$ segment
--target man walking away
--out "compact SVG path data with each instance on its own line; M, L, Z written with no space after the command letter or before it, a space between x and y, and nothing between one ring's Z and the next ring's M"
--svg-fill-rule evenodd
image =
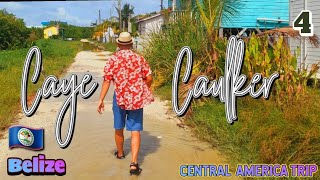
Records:
M123 131L126 126L127 131L131 131L131 147L132 155L130 167L130 174L139 175L142 170L139 166L138 161L138 155L140 147L141 138L140 137L140 133L143 129L143 107L148 104L154 101L154 98L150 89L152 82L152 72L146 60L141 56L131 50L132 49L133 41L129 32L122 32L117 40L119 51L109 58L104 68L105 74L97 111L101 114L104 109L104 103L103 101L108 91L111 81L114 83L115 91L113 98L113 111L114 117L115 139L117 150L115 153L116 158L121 159L126 158L123 150L124 136Z

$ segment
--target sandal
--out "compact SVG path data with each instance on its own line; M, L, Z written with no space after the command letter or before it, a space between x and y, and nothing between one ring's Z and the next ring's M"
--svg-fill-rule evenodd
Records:
M120 158L118 155L118 151L117 151L113 154L115 155L117 159L124 159L125 157L124 152L123 154Z
M135 169L130 169L130 175L134 175L132 174L136 175L139 175L140 174L142 170L139 166L138 163L131 162L133 163L130 164L130 168L133 166L137 168Z

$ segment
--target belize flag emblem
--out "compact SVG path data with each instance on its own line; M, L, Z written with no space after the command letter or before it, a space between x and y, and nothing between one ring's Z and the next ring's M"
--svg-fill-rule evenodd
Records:
M44 146L44 142L43 144L44 138L44 130L43 128L39 129L29 128L31 127L19 126L11 126L9 129L9 148L13 148L18 147L24 148L32 150L42 150Z

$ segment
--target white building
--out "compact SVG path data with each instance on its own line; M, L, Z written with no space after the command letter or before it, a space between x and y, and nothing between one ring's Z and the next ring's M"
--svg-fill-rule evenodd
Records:
M290 0L290 26L293 26L293 22L302 10L310 10L312 13L312 22L314 26L314 34L316 34L319 38L320 36L320 1L318 0ZM306 68L308 65L308 69L310 69L311 65L320 62L320 48L314 47L309 43L302 38L302 40L300 41L290 39L290 47L293 52L298 50L298 47L300 47L300 56L298 56L298 66L299 68L301 64L303 65L304 63ZM320 71L319 69L317 77L320 78Z
M137 21L138 23L138 29L141 36L145 36L146 37L152 33L156 33L160 32L161 28L164 23L164 18L162 14L157 14L150 17L145 18Z

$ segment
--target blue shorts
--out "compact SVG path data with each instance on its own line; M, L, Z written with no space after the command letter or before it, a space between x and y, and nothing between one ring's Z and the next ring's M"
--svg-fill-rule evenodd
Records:
M113 100L113 105L112 110L113 108L114 122L114 128L118 130L121 129L122 129L126 126L127 131L142 131L143 129L143 108L135 110L127 110L121 109L118 105L116 101L116 96L114 93Z

